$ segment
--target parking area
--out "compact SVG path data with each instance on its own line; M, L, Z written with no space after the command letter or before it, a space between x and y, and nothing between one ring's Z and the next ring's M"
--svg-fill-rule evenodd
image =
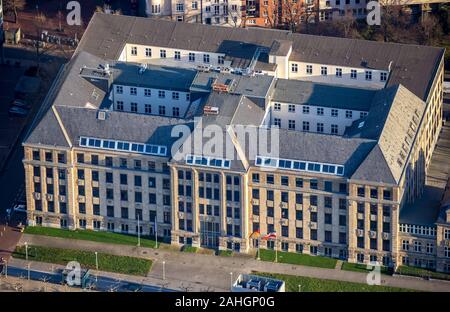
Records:
M26 122L26 118L16 117L10 117L8 113L11 101L14 99L14 91L15 87L25 70L25 67L17 67L13 65L0 65L0 167L1 169L11 149L14 145L20 133Z

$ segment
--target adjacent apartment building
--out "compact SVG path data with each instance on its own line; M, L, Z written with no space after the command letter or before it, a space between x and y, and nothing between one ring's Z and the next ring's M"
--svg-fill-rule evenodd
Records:
M426 230L408 230L422 227L427 208L413 206L423 189L425 176L442 123L444 49L439 48L297 34L286 31L252 28L231 28L95 13L74 55L58 79L44 104L46 111L23 144L29 224L74 229L88 229L160 236L175 245L189 245L248 253L257 247L333 257L364 263L375 260L392 267L408 263L449 272L450 267L448 218L442 213ZM434 245L432 252L402 249L402 236L408 231L411 241L426 240ZM277 233L278 241L261 241L248 238L255 231ZM413 262L414 257L434 260ZM257 141L258 149L250 148Z
M156 17L182 22L198 23L212 25L216 25L237 27L241 26L243 6L242 0L179 0L175 1L167 0L148 0L146 3L146 12L147 16Z

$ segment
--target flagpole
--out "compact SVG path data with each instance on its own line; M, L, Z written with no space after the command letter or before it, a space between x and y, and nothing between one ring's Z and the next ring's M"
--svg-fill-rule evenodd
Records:
M260 239L258 236L258 250L257 248L258 255L257 260L260 260Z
M158 235L157 228L157 220L155 215L155 248L158 248L158 240L157 233Z
M278 262L277 251L277 236L275 236L275 262Z

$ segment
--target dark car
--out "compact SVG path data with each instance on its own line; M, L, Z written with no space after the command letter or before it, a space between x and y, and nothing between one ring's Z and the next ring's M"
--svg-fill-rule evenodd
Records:
M16 106L20 108L25 109L27 110L31 108L31 106L27 101L19 99L14 99L16 100L12 101L11 106Z
M11 106L8 112L10 116L21 117L25 117L27 116L29 111L23 108L16 106Z

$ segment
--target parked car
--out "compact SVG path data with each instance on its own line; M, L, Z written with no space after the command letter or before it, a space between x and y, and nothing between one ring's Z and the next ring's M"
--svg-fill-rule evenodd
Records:
M26 117L29 111L20 107L15 106L11 106L8 112L10 116L25 117Z
M27 110L31 108L31 105L27 102L24 100L19 99L15 99L11 104L11 106L14 106L22 108Z

